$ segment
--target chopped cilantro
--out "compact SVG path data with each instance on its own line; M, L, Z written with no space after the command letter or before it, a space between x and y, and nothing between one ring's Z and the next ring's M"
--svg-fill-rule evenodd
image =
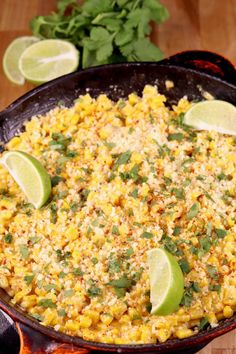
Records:
M199 242L201 247L198 253L199 258L200 258L206 253L210 250L212 243L209 237L207 236L202 238L201 238Z
M138 198L138 189L136 188L130 193L130 197L131 196L136 199Z
M178 261L178 262L180 266L182 271L183 271L183 273L187 274L189 273L191 269L188 261L186 260L188 259L183 258Z
M52 299L48 298L43 298L45 299L41 299L38 303L38 306L41 306L47 308L56 308L56 304L54 303L53 303Z
M90 225L87 230L87 235L88 237L91 233L92 235L93 229Z
M67 298L68 298L74 295L74 293L75 293L73 289L67 289L69 290L65 290L63 294L64 297Z
M213 227L212 222L208 222L207 227L206 234L209 238L210 237L212 233L212 229Z
M182 166L185 166L195 161L194 160L193 158L188 158L186 159L182 162Z
M216 228L215 231L218 238L223 238L227 235L227 231L223 229Z
M84 190L81 190L79 194L80 196L80 201L79 206L82 207L84 206L87 200L88 196L90 192L90 190L86 189L82 189Z
M216 267L212 265L208 264L207 263L206 268L207 272L210 277L215 280L219 279L218 278L218 272Z
M115 175L116 174L112 171L110 174L110 175L108 179L108 180L110 183L113 179L114 181Z
M113 225L112 230L112 234L115 235L120 235L119 230L119 228L115 225Z
M194 282L194 281L189 284L191 284L191 288L193 291L199 293L197 292L201 292L201 290L199 286L198 282Z
M101 295L102 293L101 289L99 288L94 284L89 288L88 287L87 294L90 298L96 297Z
M80 168L86 173L84 174L91 175L93 171L91 168L85 167Z
M179 142L183 140L184 136L183 133L172 133L174 134L169 134L167 137L168 141L175 141L175 140Z
M150 232L144 231L141 235L142 238L150 239L154 237L154 235Z
M69 158L73 158L79 155L78 154L76 151L67 151L66 153L66 157Z
M163 179L166 185L169 186L171 185L172 181L172 179L168 177L163 176Z
M32 275L27 275L24 277L24 281L25 281L27 285L30 285L32 282L34 278L34 277L33 273Z
M50 219L51 223L55 224L57 221L57 211L58 209L56 204L54 203L53 202L50 206L51 217Z
M190 185L191 183L191 179L187 178L187 180L186 178L184 182L183 180L183 187L186 187Z
M84 274L84 272L80 269L82 268L77 267L79 268L74 268L72 273L74 274L72 275L79 276L83 276Z
M132 134L133 133L135 129L131 127L130 127L128 131L129 134Z
M104 141L104 145L109 149L113 149L116 145L115 143L111 142Z
M7 233L4 237L4 239L5 243L10 244L12 243L13 239L13 237L11 233Z
M179 227L175 227L173 233L174 236L178 236L181 232L181 228Z
M57 260L60 261L64 261L69 258L71 257L71 252L67 251L68 252L63 252L62 250L58 249L56 250Z
M149 301L147 304L146 302L146 309L148 313L151 313L152 305Z
M49 147L53 150L55 150L61 153L66 153L67 149L68 146L71 141L71 138L69 137L65 137L63 134L59 133L53 133L52 135L52 139L49 143Z
M32 314L31 316L37 320L37 321L42 322L44 319L42 316L36 313Z
M62 181L64 181L64 178L58 175L54 175L56 176L51 177L51 183L52 187L54 187L60 183Z
M203 191L205 196L210 200L215 203L214 199L213 199L207 191L208 190L206 190L202 187L201 187Z
M161 240L165 249L169 252L174 255L180 256L184 254L183 253L182 250L178 248L176 244L172 238L164 234Z
M29 240L32 245L34 245L39 242L41 238L38 236L32 236L34 237L30 237Z
M203 175L198 175L196 178L197 180L204 181L206 177Z
M91 260L94 265L96 265L98 263L98 259L95 257L94 256Z
M202 318L199 325L199 329L200 331L205 329L209 324L209 321L207 317L203 317L205 318Z
M117 273L121 271L121 268L122 266L120 262L117 258L114 258L114 253L111 253L110 258L109 256L108 269L109 273Z
M217 179L220 181L224 180L228 177L222 172L221 173L217 175Z
M22 258L27 259L29 255L29 251L26 245L24 244L20 244L19 247Z
M66 273L62 271L61 271L58 276L60 279L64 278L66 275Z
M57 289L57 285L55 284L48 284L44 286L45 291L50 292L52 290L56 290Z
M126 277L128 276L122 276L121 278L113 280L108 283L108 285L110 285L116 288L123 288L128 289L132 286L132 282L131 280Z
M123 153L119 154L113 166L113 171L117 169L120 165L126 164L129 160L132 154L133 153L129 150Z
M215 285L210 285L209 288L210 291L215 291L219 293L221 289L221 285L219 284L213 284Z
M185 197L185 193L183 188L172 188L171 192L174 194L177 199L184 199Z
M133 253L134 255L134 251L133 248L130 248L126 250L126 257L128 257L129 258Z
M78 210L79 206L79 203L75 202L76 203L72 203L71 207L70 205L70 210L74 213Z
M65 309L61 309L57 311L58 315L61 317L65 317L66 316L66 312Z
M190 307L193 299L193 292L191 288L187 287L186 287L184 291L184 293L181 301L181 305L188 307Z
M199 203L194 203L191 207L187 214L187 219L190 220L197 216L197 215L199 211Z
M120 298L124 297L126 293L126 289L124 288L122 288L114 287L115 292L117 297Z

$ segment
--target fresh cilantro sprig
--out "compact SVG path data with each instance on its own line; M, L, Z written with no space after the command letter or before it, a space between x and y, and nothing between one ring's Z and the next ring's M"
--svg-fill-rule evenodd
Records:
M53 39L65 39L76 45L82 54L80 66L84 68L97 65L109 63L129 61L157 61L162 59L163 55L160 49L151 42L148 37L151 32L151 27L150 22L163 23L169 16L167 9L157 0L85 0L82 6L75 0L57 0L57 11L48 16L37 16L30 21L30 26L34 35L42 39L52 38Z

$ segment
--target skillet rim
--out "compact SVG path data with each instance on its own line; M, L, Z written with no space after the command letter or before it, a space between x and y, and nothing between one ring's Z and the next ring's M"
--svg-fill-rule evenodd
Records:
M63 82L63 81L75 76L85 73L92 73L96 74L97 71L105 70L109 67L109 70L113 68L126 67L130 67L151 66L155 67L156 66L160 67L177 69L181 71L196 74L209 79L209 80L218 82L227 86L232 89L236 90L236 83L235 85L224 80L219 77L203 72L199 70L182 67L178 65L159 62L132 62L128 63L122 63L110 64L102 65L85 69L78 70L68 74L62 76L50 81L38 86L27 92L15 100L2 110L0 112L0 121L4 113L4 115L12 110L17 106L21 104L26 100L39 93L46 90L46 89L56 85Z
M52 327L44 326L26 314L24 315L22 310L17 306L9 303L0 297L0 308L11 316L12 316L15 321L19 321L32 328L50 337L66 343L70 343L90 349L98 349L116 352L129 352L133 351L142 352L143 350L150 351L156 350L157 351L165 351L179 348L195 346L208 343L215 338L236 328L236 313L232 318L221 321L218 326L209 330L202 331L190 337L183 339L170 339L163 343L137 344L123 344L125 345L110 344L99 342L94 342L85 340L80 337L72 336L66 334L62 332L55 331ZM125 63L102 65L100 66L74 72L63 76L53 80L33 89L17 99L0 112L0 120L6 118L7 114L12 112L17 107L35 95L44 91L65 81L69 80L75 76L79 77L81 73L95 73L103 70L122 67L129 67L133 68L142 66L163 67L167 67L176 70L196 74L203 78L205 78L216 83L219 82L227 87L236 91L236 86L220 78L192 69L188 69L175 65L166 64L159 62L137 62L135 63Z

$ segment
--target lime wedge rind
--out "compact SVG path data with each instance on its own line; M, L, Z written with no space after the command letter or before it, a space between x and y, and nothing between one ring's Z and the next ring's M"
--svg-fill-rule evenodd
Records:
M24 77L21 73L19 69L19 59L24 50L28 47L34 43L38 42L40 40L36 37L32 36L23 36L15 39L10 43L5 52L3 58L3 70L7 78L13 83L17 85L23 85L25 81Z
M198 130L216 131L223 134L236 135L236 107L232 104L228 102L220 100L211 100L209 101L205 101L199 102L193 105L185 114L184 119L184 123Z
M33 204L36 209L38 209L45 204L49 197L51 192L51 181L49 176L47 172L40 162L32 156L24 152L20 151L9 151L4 153L2 158L0 162L8 171L27 197L28 201ZM19 162L20 160L21 168L20 167Z
M155 248L147 252L147 258L149 266L150 284L150 299L152 306L151 314L156 315L168 315L172 313L177 310L181 301L183 295L184 287L184 280L182 272L180 267L177 261L171 254L166 251L162 249Z

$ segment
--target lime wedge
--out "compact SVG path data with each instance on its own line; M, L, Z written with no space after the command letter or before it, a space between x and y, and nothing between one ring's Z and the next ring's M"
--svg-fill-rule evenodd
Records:
M49 176L47 172L40 162L32 156L24 152L18 151L9 151L4 153L2 158L0 161L3 165L9 172L20 187L28 199L29 202L33 204L36 209L38 209L45 204L49 197L51 192L51 181Z
M30 36L25 36L14 39L7 48L4 54L3 59L3 69L5 74L10 81L18 85L23 85L25 81L24 77L21 73L19 69L19 59L21 55L27 47L28 47L34 43L38 42L40 40L36 37Z
M185 113L184 122L186 125L190 125L198 130L213 130L225 134L236 135L236 107L232 104L225 101L219 100L211 100L209 101L203 101L195 104Z
M184 289L184 280L182 272L180 267L177 261L171 254L166 251L162 249L155 248L147 252L147 259L149 267L150 285L150 299L152 306L151 313L155 315L167 315L173 313L178 307L181 301L183 295Z
M22 74L27 80L36 84L40 84L49 81L58 77L72 72L76 70L78 66L79 62L79 53L73 44L63 40L49 39L47 40L43 40L28 47L22 54L19 61L19 67Z

